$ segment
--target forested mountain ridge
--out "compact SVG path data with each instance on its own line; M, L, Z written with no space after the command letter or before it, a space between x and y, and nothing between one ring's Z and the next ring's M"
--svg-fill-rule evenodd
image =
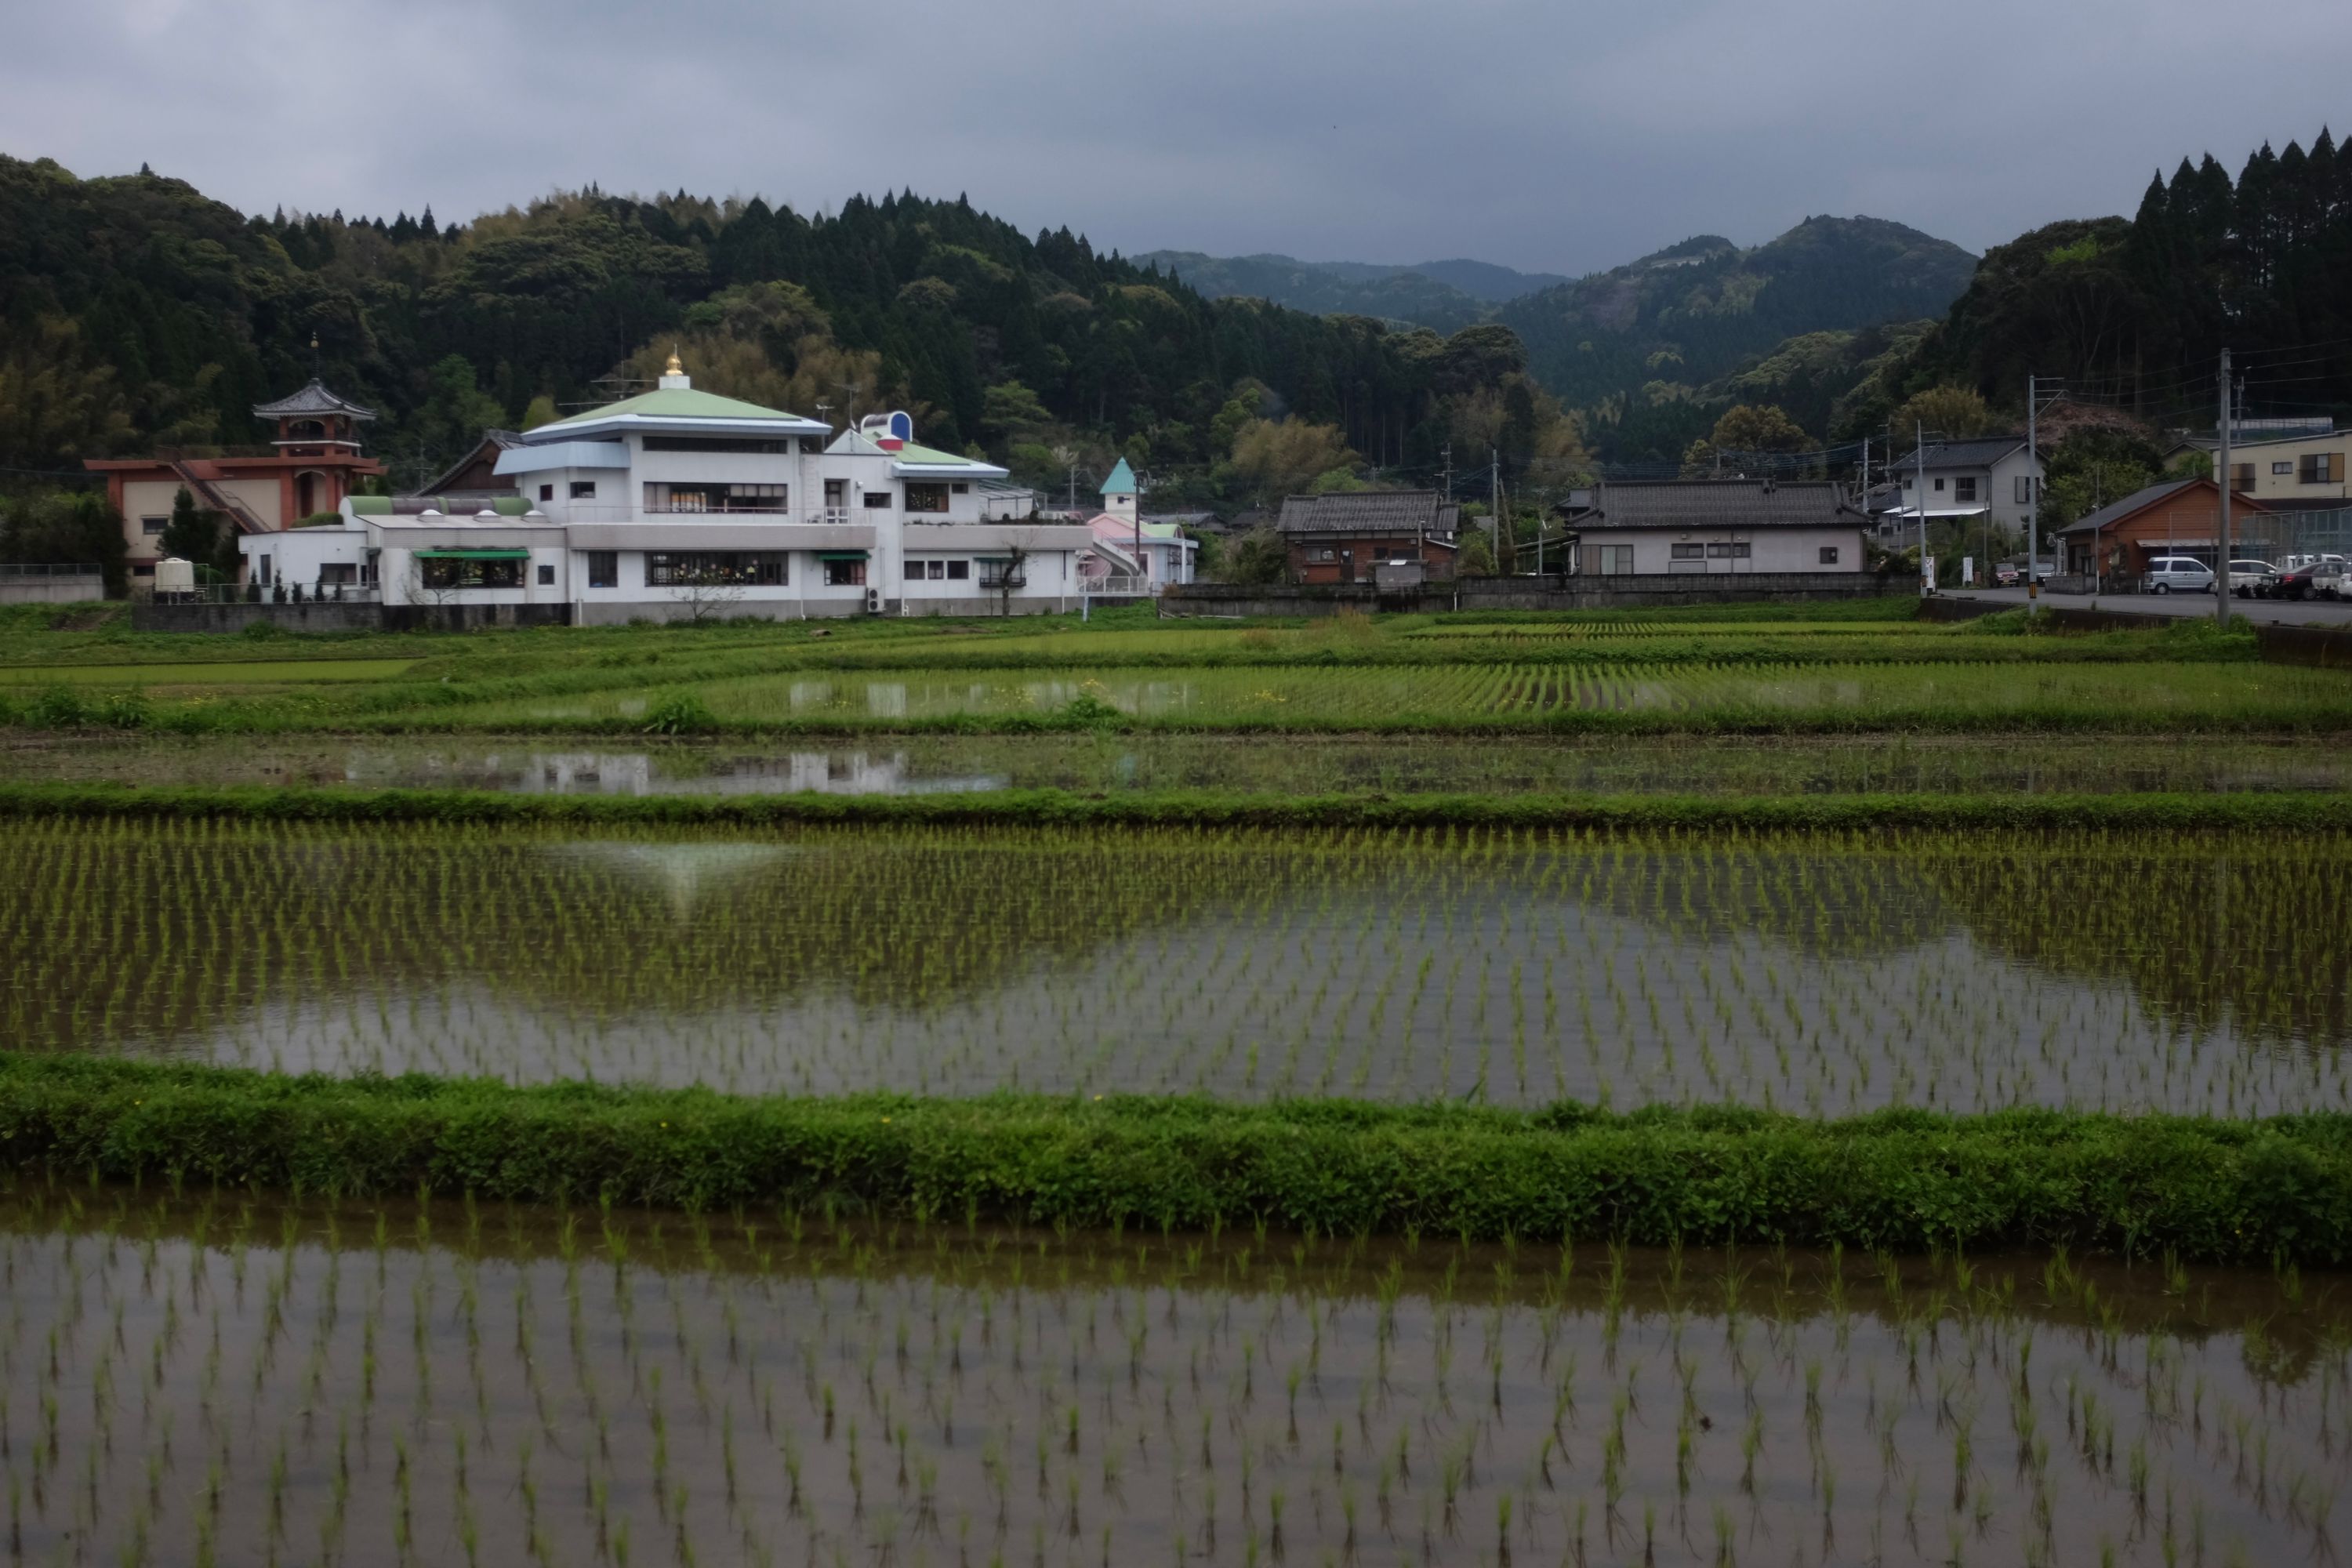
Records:
M1463 427L1507 436L1507 460L1567 453L1556 406L1527 390L1518 345L1485 326L1453 341L1356 316L1319 317L1246 299L1212 300L1154 268L1098 251L1064 228L1030 237L959 200L856 196L832 216L686 195L627 198L589 188L446 227L432 218L240 214L183 182L150 174L82 180L53 163L0 160L0 466L63 469L86 455L261 438L248 405L297 386L312 373L383 412L371 442L410 481L460 454L485 425L514 425L614 395L610 378L678 339L715 388L830 403L836 419L893 403L915 406L927 441L1006 455L1077 447L1176 474L1228 461L1239 426L1272 414L1334 430L1315 451L1386 465L1425 464Z
M1853 330L1888 321L1937 317L1968 287L1977 259L1970 252L1902 225L1874 218L1810 217L1768 244L1745 250L1718 237L1701 236L1622 267L1506 303L1495 314L1528 344L1532 368L1545 384L1571 404L1587 405L1637 391L1651 383L1695 387L1732 371L1744 360L1804 332Z
M1255 296L1288 308L1321 313L1363 314L1450 332L1486 317L1493 305L1569 280L1556 274L1530 273L1473 259L1458 258L1402 266L1345 261L1312 262L1271 253L1222 258L1195 251L1160 250L1139 254L1133 260L1173 274L1206 297Z

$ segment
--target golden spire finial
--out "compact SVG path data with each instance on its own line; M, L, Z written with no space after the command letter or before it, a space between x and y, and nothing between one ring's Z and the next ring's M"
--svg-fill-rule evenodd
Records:
M681 361L674 344L672 352L668 359L666 374L671 375L677 375L684 374Z

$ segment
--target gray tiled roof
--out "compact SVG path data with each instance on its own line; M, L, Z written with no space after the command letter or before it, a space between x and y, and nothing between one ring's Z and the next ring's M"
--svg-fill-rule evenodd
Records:
M268 418L309 415L336 414L361 420L372 420L377 416L373 410L348 400L324 387L315 375L304 387L285 398L251 406L256 417Z
M1591 526L1605 528L1739 528L1859 525L1863 518L1846 499L1841 487L1830 481L1776 481L1761 479L1699 479L1694 480L1602 482L1596 490L1593 507L1575 519Z
M1309 496L1290 496L1284 500L1277 527L1283 533L1337 532L1373 534L1418 532L1449 536L1457 527L1458 507L1432 490L1343 492Z
M1959 440L1932 441L1925 446L1924 464L1929 470L1960 468L1989 468L2026 445L2022 437L2008 436ZM1898 473L1915 469L1921 460L1916 455L1896 459L1892 468Z

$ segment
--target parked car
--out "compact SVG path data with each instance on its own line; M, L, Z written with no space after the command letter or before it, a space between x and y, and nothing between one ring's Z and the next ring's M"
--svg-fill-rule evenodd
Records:
M2158 595L2176 592L2210 592L2214 586L2215 574L2210 566L2191 557L2164 556L2152 559L2145 574L2147 590Z
M2274 590L2274 596L2295 601L2302 601L2314 596L2328 599L2343 597L2345 591L2345 568L2342 562L2332 559L2317 559L2283 574Z
M2230 563L2230 589L2234 595L2242 598L2271 598L2282 574L2278 568L2266 562L2256 560L2234 560Z

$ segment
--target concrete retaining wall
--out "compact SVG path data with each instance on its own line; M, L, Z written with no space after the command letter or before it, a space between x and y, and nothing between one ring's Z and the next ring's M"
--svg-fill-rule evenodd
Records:
M100 601L106 598L102 577L97 574L79 575L21 575L0 574L0 604L66 604Z
M300 605L274 603L170 604L138 603L132 605L132 626L138 631L235 633L257 622L268 622L291 632L360 632L420 630L461 631L491 626L564 626L571 623L570 605L405 605L316 601Z
M314 602L299 605L269 603L167 604L135 602L131 607L132 627L142 632L235 633L256 622L268 622L293 632L372 632L380 628L379 605L373 603L343 604Z
M1367 585L1255 585L1200 584L1170 586L1160 598L1164 616L1312 616L1336 614L1340 608L1410 613L1438 613L1457 610L1557 610L1627 609L1740 603L1843 601L1916 593L1910 576L1855 573L1727 574L1651 574L1546 578L1473 578L1393 592Z

